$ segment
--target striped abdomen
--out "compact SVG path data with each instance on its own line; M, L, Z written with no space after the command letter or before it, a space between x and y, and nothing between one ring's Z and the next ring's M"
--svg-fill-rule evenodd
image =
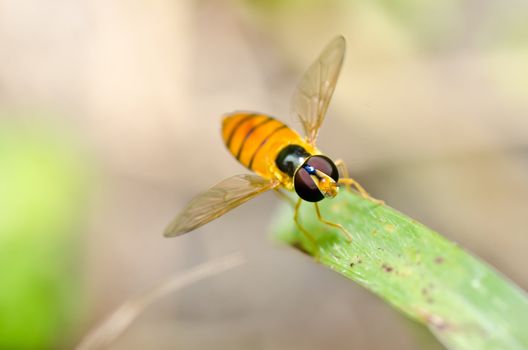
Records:
M222 129L223 139L228 149L237 159L242 164L249 169L266 178L277 178L283 182L283 173L279 171L275 164L275 160L281 149L290 144L297 144L305 146L305 149L310 150L311 148L298 134L283 123L269 116L260 114L255 114L244 112L238 112L226 116L223 120Z

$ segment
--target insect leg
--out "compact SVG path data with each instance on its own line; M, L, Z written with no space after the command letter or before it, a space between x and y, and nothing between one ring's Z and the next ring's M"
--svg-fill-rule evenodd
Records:
M315 256L317 257L318 255L318 245L316 240L311 233L310 233L304 228L302 226L299 221L299 210L302 203L302 199L300 198L299 198L295 206L294 211L294 221L298 229L304 234L306 238L308 238L315 248L316 250Z
M335 164L341 177L344 178L349 178L349 173L347 168L346 165L342 159L337 159L335 162ZM350 184L347 184L345 185L348 190L350 190Z
M351 178L340 178L338 182L346 185L350 185L354 186L362 197L378 204L385 204L385 202L384 201L373 198L357 181Z
M350 242L352 241L352 237L350 233L340 224L329 221L323 218L320 212L319 206L317 202L314 202L314 204L318 220L327 225L340 229L344 234L347 240Z
M347 168L346 165L342 159L338 159L334 162L338 170L342 177L347 178L349 177L349 173Z

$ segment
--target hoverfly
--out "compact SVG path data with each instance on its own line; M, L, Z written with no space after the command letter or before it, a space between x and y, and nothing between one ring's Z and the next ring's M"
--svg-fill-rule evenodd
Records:
M317 246L311 234L301 226L299 219L299 209L303 200L314 203L318 219L325 224L341 229L350 240L350 234L339 224L327 221L321 216L318 204L322 199L335 197L338 193L339 185L354 186L363 197L372 199L359 183L349 177L343 162L339 160L334 162L315 147L316 139L335 88L344 58L346 42L343 36L337 36L325 47L317 59L306 71L294 93L291 102L292 114L301 121L306 138L302 137L283 123L268 115L250 112L234 112L225 116L222 123L222 137L229 152L243 165L258 175L248 174L236 175L222 181L194 198L170 224L163 235L170 237L184 234L205 224L258 195L272 189L283 195L280 189L295 191L299 197L294 207L294 220L298 228ZM339 178L338 166L345 177Z

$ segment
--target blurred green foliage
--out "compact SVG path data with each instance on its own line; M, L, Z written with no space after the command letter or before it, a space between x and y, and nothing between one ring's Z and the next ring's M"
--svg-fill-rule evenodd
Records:
M66 340L64 336L70 333L80 303L78 270L80 261L78 253L81 214L86 205L86 179L84 168L78 157L78 147L62 135L47 128L23 126L11 123L1 123L0 128L0 267L0 349L42 349L55 348Z

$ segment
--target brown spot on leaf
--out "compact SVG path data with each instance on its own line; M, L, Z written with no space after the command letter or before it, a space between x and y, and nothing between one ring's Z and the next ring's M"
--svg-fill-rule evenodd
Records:
M432 304L434 301L430 294L430 289L427 287L423 287L421 290L421 292L424 297L426 302L430 304Z
M422 312L418 311L418 315L425 323L439 331L441 331L452 330L453 326L451 325L439 315L433 314L426 312ZM428 300L426 301L431 303L434 301L431 298L430 301Z
M448 328L448 324L447 323L444 319L437 315L431 314L426 317L426 320L428 324L436 328L437 330L442 331L446 330Z
M355 266L354 265L362 263L362 259L358 256L355 256L355 257L354 261L351 261L349 265L351 267Z
M434 262L437 264L441 264L445 261L443 257L441 256L439 256L435 258Z
M389 273L393 271L393 267L390 266L384 263L382 266L382 267L384 270L384 271Z

